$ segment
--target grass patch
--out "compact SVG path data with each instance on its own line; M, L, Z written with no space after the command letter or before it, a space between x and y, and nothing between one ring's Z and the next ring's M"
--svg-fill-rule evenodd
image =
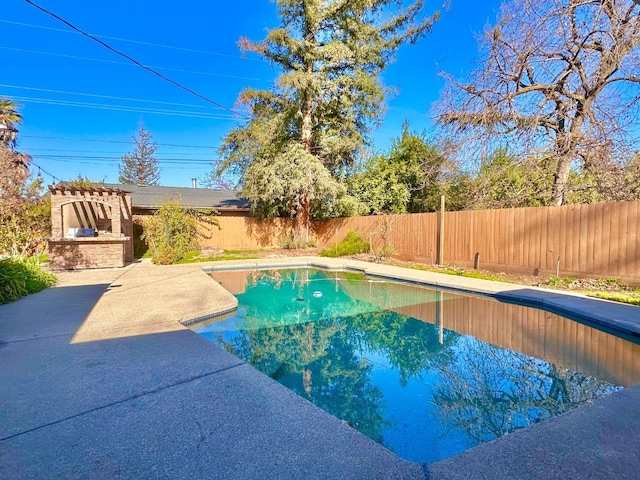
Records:
M254 259L261 258L255 254L259 252L259 250L224 250L223 253L202 257L200 252L197 251L193 252L187 252L182 259L175 262L175 264L181 264L198 263L218 261Z
M334 258L345 256L353 255L361 253L365 253L370 251L370 244L363 239L357 232L350 230L347 234L344 240L334 247L324 250L319 253L320 256Z
M568 287L573 284L578 279L574 277L560 277L553 275L546 282L547 286L570 288Z
M32 257L35 262L38 263L48 263L50 260L48 253L45 253Z
M588 292L587 295L593 297L604 299L627 304L638 306L640 306L640 289L635 291L621 292Z
M546 283L548 286L579 290L603 290L607 291L620 290L629 290L629 287L623 282L617 279L613 278L585 279L570 277L559 277L552 275Z
M408 266L408 268L436 273L459 276L468 278L472 278L495 281L506 283L512 283L507 279L502 278L493 275L475 271L467 271L463 269L451 267L439 268L429 268L419 265Z
M9 303L14 301L29 294L38 292L56 284L57 279L53 274L43 270L35 259L11 258L0 260L0 304Z
M224 255L255 255L260 253L264 251L265 250L254 250L246 249L248 250L236 249L223 249Z

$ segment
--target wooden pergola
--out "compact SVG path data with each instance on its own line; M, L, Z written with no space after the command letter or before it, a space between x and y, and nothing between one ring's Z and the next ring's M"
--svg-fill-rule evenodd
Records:
M127 192L114 188L97 186L79 187L60 184L48 187L51 194L51 209L52 233L49 243L50 262L53 267L63 269L121 267L133 259L131 200Z

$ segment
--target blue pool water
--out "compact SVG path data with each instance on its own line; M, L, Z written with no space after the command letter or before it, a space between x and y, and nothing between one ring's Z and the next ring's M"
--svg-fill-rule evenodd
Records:
M369 279L359 274L308 269L290 270L215 272L213 277L238 297L239 307L234 316L191 327L197 332L231 352L300 395L406 459L418 462L434 462L576 407L581 404L640 381L640 349L637 345L545 311L497 302L487 298L452 294L413 285ZM604 344L618 355L595 348Z

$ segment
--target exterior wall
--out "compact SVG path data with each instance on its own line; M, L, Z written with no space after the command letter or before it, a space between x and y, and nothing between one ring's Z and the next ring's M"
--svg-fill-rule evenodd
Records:
M55 269L63 269L68 270L75 269L96 268L123 267L125 263L125 244L131 242L126 242L122 240L101 240L94 238L92 239L71 239L49 240L49 246L50 266Z

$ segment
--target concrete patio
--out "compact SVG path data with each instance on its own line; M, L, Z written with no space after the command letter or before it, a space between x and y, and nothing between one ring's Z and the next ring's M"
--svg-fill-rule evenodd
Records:
M237 301L202 270L214 264L197 264L161 267L143 261L117 269L87 270L60 273L58 286L0 307L0 477L15 479L40 478L114 478L325 479L584 478L637 478L640 465L640 386L632 387L581 408L429 466L407 462L183 326L185 322L233 309ZM514 285L456 277L349 260L301 257L228 262L232 265L318 264L331 268L346 266L376 275L389 276L461 290L478 291L513 300L518 299L576 313L594 323L614 328L640 339L640 308Z

